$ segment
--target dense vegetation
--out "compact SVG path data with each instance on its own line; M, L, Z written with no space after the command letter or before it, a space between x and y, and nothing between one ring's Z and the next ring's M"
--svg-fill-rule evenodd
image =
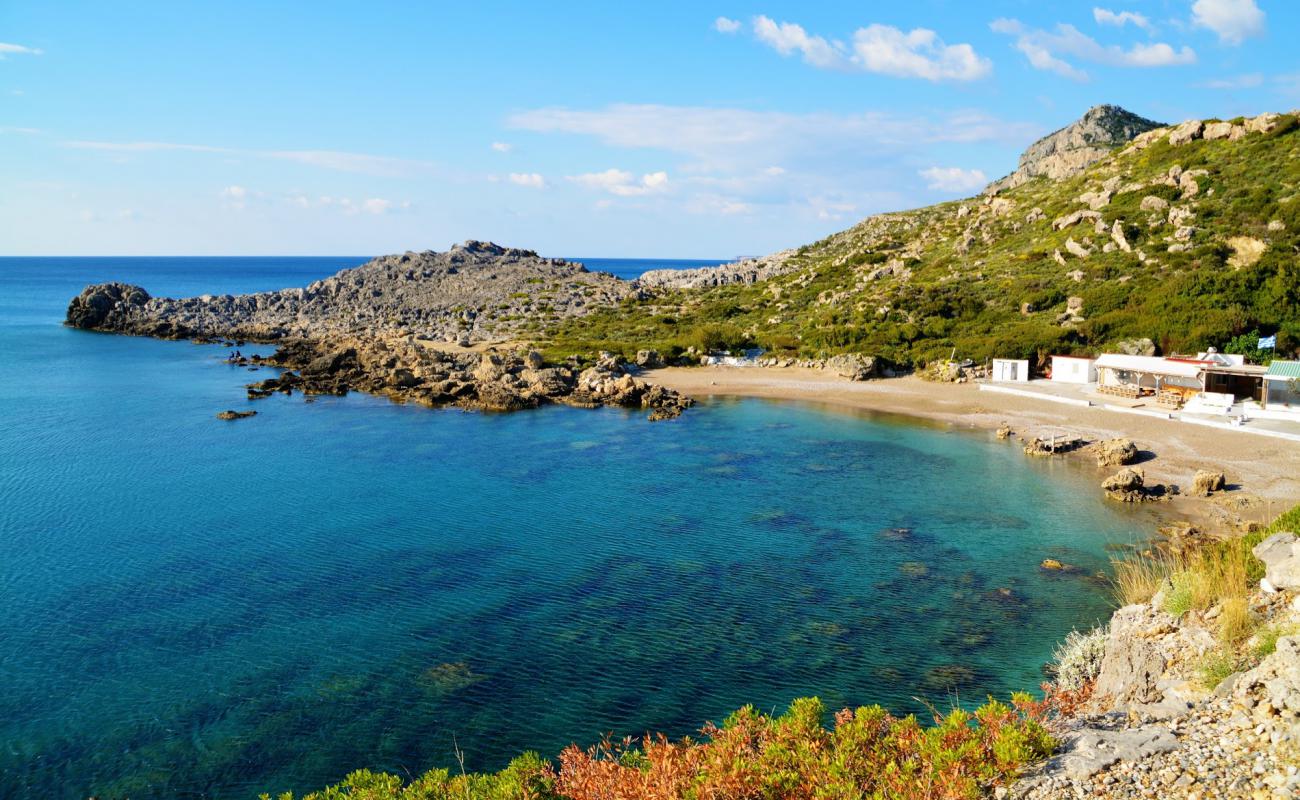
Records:
M1300 352L1300 129L1294 116L1282 116L1274 130L1237 139L1199 140L1173 147L1165 138L1145 149L1120 151L1067 181L1038 179L1000 195L873 217L848 230L798 250L790 273L758 283L696 290L658 291L570 323L558 323L533 331L555 357L604 349L630 354L641 347L666 353L759 346L776 353L812 357L850 351L880 356L902 366L918 366L951 354L980 361L995 356L1038 358L1054 353L1094 353L1123 340L1150 338L1165 353L1248 346L1250 336L1278 334L1278 356ZM1102 246L1113 239L1088 220L1056 231L1053 220L1089 206L1080 195L1099 191L1108 178L1114 195L1098 209L1108 229L1118 221L1132 252ZM1242 236L1265 245L1257 261L1233 257ZM1173 166L1194 174L1194 189L1168 179ZM1067 238L1094 250L1086 260L1066 251Z
M878 706L839 711L831 728L824 727L825 708L817 698L797 699L784 714L772 718L748 707L732 714L720 727L706 726L701 741L648 736L641 741L606 742L586 750L571 746L560 755L558 766L527 753L496 774L454 774L445 769L432 771L406 785L398 776L358 770L336 786L306 796L303 800L544 800L551 797L572 800L672 800L676 798L791 798L877 798L881 800L961 800L980 797L990 785L1005 785L1028 763L1049 753L1055 745L1042 722L1051 704L1035 702L1027 695L1016 695L1011 706L991 700L973 712L953 710L926 728L913 717L895 718ZM293 794L282 794L278 800L293 800Z

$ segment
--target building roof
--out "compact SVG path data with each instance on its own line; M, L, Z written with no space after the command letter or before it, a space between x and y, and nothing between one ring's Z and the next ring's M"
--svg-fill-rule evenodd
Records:
M1266 377L1269 379L1300 379L1300 362L1294 361L1286 361L1274 360L1269 364Z
M1055 355L1050 358L1057 359L1068 359L1075 360L1094 361L1095 359L1090 356Z
M1159 357L1112 354L1108 353L1100 356L1096 361L1096 367L1152 374L1192 378L1197 378L1209 364L1192 360L1172 360Z

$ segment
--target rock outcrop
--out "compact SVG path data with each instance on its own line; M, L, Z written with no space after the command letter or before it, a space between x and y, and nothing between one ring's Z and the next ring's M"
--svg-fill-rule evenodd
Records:
M1035 142L1022 155L1017 169L1009 175L989 185L986 191L995 192L1016 187L1036 177L1058 180L1077 174L1093 163L1105 157L1116 147L1126 143L1145 132L1162 127L1161 123L1144 118L1113 105L1099 105L1089 110L1077 121Z
M1254 547L1252 553L1265 564L1266 571L1260 585L1267 591L1300 590L1300 537L1291 532L1280 532L1269 537Z
M638 286L649 288L688 289L706 288L734 284L749 284L786 274L797 267L791 260L796 250L786 250L758 258L748 258L718 266L684 270L665 269L645 271L636 281Z
M68 305L67 323L75 327L170 338L225 337L258 341L411 331L430 339L460 344L508 338L531 323L581 315L617 303L637 291L631 284L606 273L591 273L581 264L539 257L535 252L469 240L445 252L426 251L384 256L301 288L239 296L211 295L179 299L150 297L142 288L113 283L88 287Z
M444 253L426 252L381 257L302 288L239 296L206 296L181 299L155 298L139 287L116 283L89 286L69 303L66 323L77 328L169 338L244 340L282 345L270 359L241 359L239 363L264 364L285 369L280 375L248 386L250 400L277 393L344 394L354 390L386 395L398 401L508 412L554 402L582 406L614 405L649 410L651 420L677 417L692 402L674 391L634 378L618 359L606 356L584 371L575 363L547 366L539 352L469 349L469 345L514 334L530 321L578 316L615 303L637 291L630 284L605 273L590 273L580 264L542 258L535 253L471 240ZM645 367L659 358L646 352Z

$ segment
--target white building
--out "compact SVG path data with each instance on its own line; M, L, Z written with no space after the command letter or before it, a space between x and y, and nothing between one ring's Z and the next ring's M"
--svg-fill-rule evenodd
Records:
M1264 408L1274 411L1284 411L1300 414L1300 362L1275 360L1269 365L1267 373L1264 377Z
M1029 382L1029 361L1021 359L1004 359L994 358L992 362L992 371L991 380L995 382Z
M1086 357L1060 356L1051 356L1051 381L1056 382L1078 384L1090 384L1097 382L1097 372L1095 364L1095 359Z

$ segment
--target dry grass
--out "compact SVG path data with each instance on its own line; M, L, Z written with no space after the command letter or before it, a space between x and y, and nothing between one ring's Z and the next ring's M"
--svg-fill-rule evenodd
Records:
M1250 552L1238 540L1200 549L1187 555L1161 552L1130 557L1114 561L1113 593L1121 605L1149 602L1156 593L1163 590L1163 610L1176 616L1219 606L1218 625L1220 641L1226 645L1235 645L1249 637L1253 630L1247 599L1252 585L1250 578Z

